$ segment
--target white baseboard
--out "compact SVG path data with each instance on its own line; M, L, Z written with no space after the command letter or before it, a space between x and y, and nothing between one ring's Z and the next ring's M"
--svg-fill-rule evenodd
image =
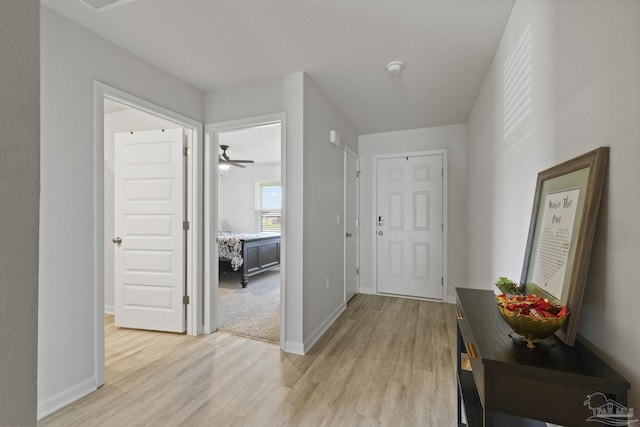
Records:
M49 397L38 403L38 419L41 419L54 412L97 390L97 378L94 376L62 391L53 396Z
M406 298L414 299L425 300L425 298L413 297L401 295L383 294L378 294L374 288L370 287L363 287L361 286L358 293L372 295L380 295L393 297ZM441 301L451 304L457 304L456 296L448 296ZM438 301L437 299L432 301Z
M375 295L376 293L374 288L370 287L362 287L362 286L358 289L358 293L371 295Z
M320 338L326 331L335 321L346 308L346 303L342 302L325 320L314 332L304 344L304 354L306 354Z
M289 353L300 355L304 355L304 344L296 342L286 341L285 341L283 350L288 353Z
M109 305L105 304L104 311L105 315L106 314L114 315L115 313L115 309L113 305Z

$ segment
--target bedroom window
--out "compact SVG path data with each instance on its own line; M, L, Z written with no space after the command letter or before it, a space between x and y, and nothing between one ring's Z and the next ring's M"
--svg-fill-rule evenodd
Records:
M280 233L281 229L281 206L282 190L280 181L263 181L256 184L256 207L258 219L258 226L259 232L263 232Z

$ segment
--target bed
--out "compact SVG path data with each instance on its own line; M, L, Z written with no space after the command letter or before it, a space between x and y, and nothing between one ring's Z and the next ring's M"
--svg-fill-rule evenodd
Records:
M229 262L233 271L241 271L241 284L243 288L247 288L248 278L256 275L276 267L280 265L280 234L258 234L219 232L217 240L219 251L219 259L225 262Z

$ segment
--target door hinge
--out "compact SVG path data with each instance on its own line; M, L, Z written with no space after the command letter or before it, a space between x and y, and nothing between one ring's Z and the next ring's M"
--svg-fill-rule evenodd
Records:
M359 178L361 173L361 171L356 171L356 177Z
M184 295L183 298L183 304L185 304L185 305L190 303L190 299L188 295Z
M360 271L360 269L358 268L356 268L356 275L359 275Z
M188 231L190 228L190 222L188 220L184 220L186 221L183 221L183 229L184 231Z
M188 156L190 155L190 151L189 147L183 147L183 154L184 156Z
M441 231L444 231L444 225L445 224L441 223Z
M441 177L444 177L444 171L445 170L441 169Z
M445 285L444 284L444 280L442 276L441 278L441 286Z

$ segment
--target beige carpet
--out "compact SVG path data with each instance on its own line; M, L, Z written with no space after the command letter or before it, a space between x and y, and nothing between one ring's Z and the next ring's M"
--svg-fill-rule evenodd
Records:
M246 288L241 288L239 272L227 271L221 271L219 285L220 323L220 330L243 336L279 343L280 291L280 269L273 269L250 278Z

